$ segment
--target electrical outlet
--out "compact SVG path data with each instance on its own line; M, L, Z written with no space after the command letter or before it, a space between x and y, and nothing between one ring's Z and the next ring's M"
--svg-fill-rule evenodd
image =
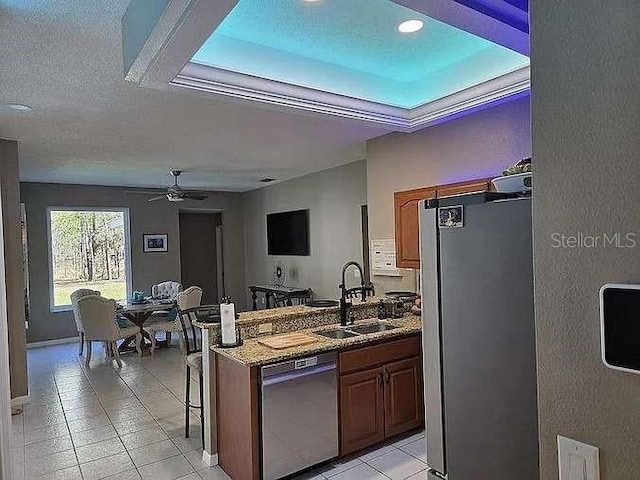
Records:
M259 324L258 330L258 334L268 334L272 333L273 329L273 324L271 323L261 323L263 324Z
M557 436L558 446L559 470L560 471L559 480L600 480L599 463L599 448L579 442L562 436Z

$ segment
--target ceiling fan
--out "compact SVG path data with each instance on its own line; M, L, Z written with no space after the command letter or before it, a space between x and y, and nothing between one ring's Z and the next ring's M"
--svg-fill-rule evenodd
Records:
M178 177L183 173L179 170L171 170L169 172L174 179L174 184L168 187L165 194L150 198L146 201L152 202L166 198L169 202L181 202L185 200L195 200L200 201L206 199L207 195L197 192L190 192L182 189L178 184Z

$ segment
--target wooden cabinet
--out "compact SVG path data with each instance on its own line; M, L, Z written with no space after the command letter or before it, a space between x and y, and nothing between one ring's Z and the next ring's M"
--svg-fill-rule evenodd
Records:
M341 442L343 454L360 450L370 445L377 444L385 439L383 369L376 368L362 372L345 375L340 378L340 408Z
M422 368L420 356L386 365L383 369L384 383L385 436L387 438L409 430L416 429L422 425L424 417L422 383Z
M469 181L397 192L394 193L395 234L396 248L396 263L398 268L411 268L416 269L420 268L419 233L419 216L418 205L421 200L490 190L491 186L490 179L477 179Z
M436 197L436 188L422 188L413 190L394 193L395 230L396 250L396 260L398 268L419 268L420 264L419 237L419 218L418 203L422 200Z
M358 451L401 433L421 427L424 421L423 397L422 392L423 386L420 351L420 336L412 336L401 339L346 351L339 354L340 389L340 452L342 456Z
M437 189L437 197L443 197L468 193L472 193L490 190L491 184L489 179L480 179L478 180L474 180L446 185L438 186Z

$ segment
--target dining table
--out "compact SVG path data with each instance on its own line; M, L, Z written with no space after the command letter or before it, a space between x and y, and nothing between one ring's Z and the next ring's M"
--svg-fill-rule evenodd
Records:
M150 336L143 328L146 321L155 313L168 313L175 307L175 301L171 299L158 299L150 298L140 302L127 301L126 303L119 303L117 309L116 313L129 321L138 327L142 336L141 350L148 350L150 345ZM135 346L136 336L129 336L118 347L120 353L126 353L136 350ZM166 342L160 341L156 343L160 346L166 346Z

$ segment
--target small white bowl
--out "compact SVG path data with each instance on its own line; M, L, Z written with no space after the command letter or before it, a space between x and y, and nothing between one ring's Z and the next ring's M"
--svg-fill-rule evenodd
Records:
M492 179L492 183L497 191L503 193L514 193L531 191L532 187L532 172L526 172L524 173L500 177Z

